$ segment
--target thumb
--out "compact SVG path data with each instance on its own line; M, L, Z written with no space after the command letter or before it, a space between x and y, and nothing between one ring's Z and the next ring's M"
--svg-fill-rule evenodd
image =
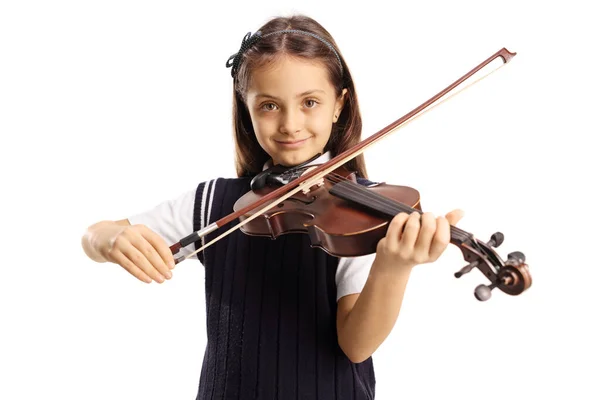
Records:
M459 209L455 209L445 215L446 219L449 221L450 225L455 225L463 218L464 214L465 214L463 210Z

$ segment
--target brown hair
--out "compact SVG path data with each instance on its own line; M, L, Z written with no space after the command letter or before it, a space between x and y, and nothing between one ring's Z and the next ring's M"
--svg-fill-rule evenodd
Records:
M362 120L354 84L349 70L334 40L327 30L314 20L301 14L289 17L278 17L271 20L259 29L263 36L276 31L293 29L312 33L330 43L336 51L339 58L321 41L309 35L292 33L280 33L263 37L246 50L239 61L239 68L234 76L233 95L233 125L236 151L235 166L238 177L255 175L261 171L265 162L270 158L257 141L250 116L246 104L246 95L252 70L271 62L281 55L320 61L328 71L330 80L335 89L338 98L344 88L348 90L343 108L337 122L333 125L331 135L325 149L334 157L357 144L361 140ZM361 177L367 178L366 167L362 153L343 165ZM339 67L342 62L342 71Z

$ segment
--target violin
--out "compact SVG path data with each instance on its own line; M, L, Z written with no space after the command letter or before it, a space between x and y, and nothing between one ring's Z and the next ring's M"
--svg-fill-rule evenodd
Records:
M209 246L238 228L247 235L270 237L274 239L281 235L289 233L308 233L312 247L317 247L336 257L353 257L375 253L379 241L386 235L389 222L399 213L422 212L419 192L411 187L378 183L368 185L358 184L356 174L342 165L394 130L412 120L486 65L498 57L502 57L505 65L515 54L503 48L442 91L392 124L325 163L318 165L309 165L318 155L298 166L287 168L277 165L258 174L252 181L250 190L235 202L233 212L184 238L169 247L175 256L180 249L198 241L204 236L238 218L239 223L186 257L175 258L176 264ZM475 287L474 294L477 300L486 302L491 296L491 291L496 288L509 295L520 295L532 285L532 278L523 253L519 251L511 252L504 261L494 249L502 244L505 235L497 231L485 242L478 239L472 234L451 225L451 243L459 248L468 264L455 273L454 277L459 278L476 268L491 282Z

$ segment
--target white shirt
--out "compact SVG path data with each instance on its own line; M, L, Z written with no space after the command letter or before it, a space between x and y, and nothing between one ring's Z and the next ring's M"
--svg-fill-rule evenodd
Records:
M127 218L132 225L141 224L145 225L164 239L170 245L177 242L186 236L193 232L193 215L196 192L196 188L185 192L174 198L161 203L147 211ZM337 300L347 295L361 292L365 284L376 254L370 254L365 256L345 258L340 258L336 274ZM310 164L318 164L323 163L330 159L330 153L325 153ZM195 248L191 245L180 250L180 254L186 256L193 252ZM270 167L271 163L267 162L262 170ZM205 225L209 224L215 221L206 221Z

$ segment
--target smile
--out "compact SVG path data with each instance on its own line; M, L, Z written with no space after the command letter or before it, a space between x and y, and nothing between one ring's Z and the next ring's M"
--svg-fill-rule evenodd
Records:
M294 141L281 141L275 140L275 141L277 144L286 148L291 148L298 147L305 143L309 138L305 138L307 139L303 139Z

